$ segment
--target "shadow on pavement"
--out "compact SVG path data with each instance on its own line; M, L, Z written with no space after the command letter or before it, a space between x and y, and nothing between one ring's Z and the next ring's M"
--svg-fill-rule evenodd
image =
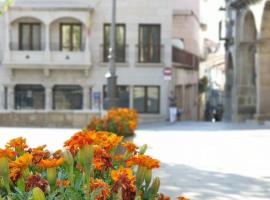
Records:
M220 200L218 199L227 200L245 199L254 200L266 200L270 199L270 179L259 179L247 177L235 174L228 174L216 172L200 170L189 166L183 165L170 165L162 163L160 169L155 171L155 176L159 176L162 180L161 185L161 192L165 194L169 195L173 198L183 194L190 197L193 200Z

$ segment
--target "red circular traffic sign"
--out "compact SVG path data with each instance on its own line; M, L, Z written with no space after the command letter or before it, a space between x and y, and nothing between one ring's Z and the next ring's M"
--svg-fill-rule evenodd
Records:
M172 74L172 68L170 67L166 67L165 69L164 67L163 74L166 76L171 76Z

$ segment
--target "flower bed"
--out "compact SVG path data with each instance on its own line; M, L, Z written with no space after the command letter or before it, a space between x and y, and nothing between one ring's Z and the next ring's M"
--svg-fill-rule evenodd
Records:
M123 137L118 136L110 132L80 131L75 134L64 143L64 150L59 150L55 152L50 152L46 149L46 145L33 148L28 147L25 138L17 138L12 140L7 143L4 149L0 149L0 199L4 199L21 200L25 199L42 200L46 199L53 200L63 199L80 200L105 200L109 199L114 200L132 200L134 199L139 200L170 199L159 193L160 179L157 177L152 177L152 170L160 166L159 161L145 154L148 146L145 145L140 148L131 142L122 142ZM126 150L120 154L114 153L120 146ZM182 196L178 198L185 200Z
M88 130L105 131L116 133L121 136L131 136L135 134L135 129L137 128L138 118L137 112L133 109L125 108L115 108L108 111L107 115L102 118L93 118L87 127Z

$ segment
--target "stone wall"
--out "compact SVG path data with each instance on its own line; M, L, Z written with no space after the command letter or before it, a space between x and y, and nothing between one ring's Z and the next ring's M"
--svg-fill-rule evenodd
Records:
M0 115L0 126L25 127L50 127L73 128L84 128L89 122L93 117L100 117L101 113L99 112L90 112L68 111L54 111L50 112L34 111L27 111L23 112L1 112Z

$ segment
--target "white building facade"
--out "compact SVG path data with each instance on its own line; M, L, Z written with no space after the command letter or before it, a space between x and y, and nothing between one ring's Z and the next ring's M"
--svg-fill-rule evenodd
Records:
M108 70L108 60L111 5L111 1L67 0L63 1L55 0L17 0L0 19L0 125L37 126L57 126L82 127L89 121L92 116L99 116L103 110L107 93L105 75ZM188 105L187 119L197 120L196 106L197 102L198 65L200 53L198 44L200 28L199 13L193 8L186 8L182 1L170 0L171 1L155 0L148 1L140 0L117 0L117 7L116 50L119 106L134 108L139 112L141 120L166 120L168 110L168 93L178 87L191 87L189 94L192 101L192 106ZM185 18L190 20L198 18L192 25L197 26L190 29L194 34L185 35L177 30L181 28L176 24ZM189 49L178 49L172 48L172 38L180 38L186 41L186 45ZM171 81L164 80L163 69L169 66L174 73ZM181 89L181 95L185 95L186 89ZM180 102L185 97L179 97Z

